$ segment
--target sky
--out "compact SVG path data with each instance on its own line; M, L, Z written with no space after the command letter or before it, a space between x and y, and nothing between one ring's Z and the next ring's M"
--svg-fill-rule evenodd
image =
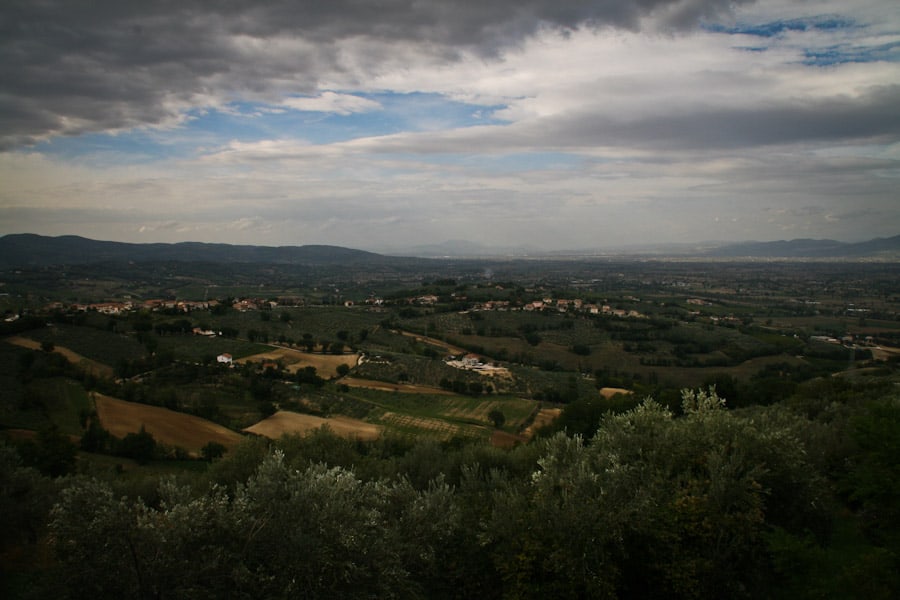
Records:
M564 250L670 243L827 238L850 242L900 234L900 4L895 0L439 0L221 0L4 0L0 5L0 234L80 235L95 239L134 242L194 241L268 245L330 244L382 252L461 239L490 246Z

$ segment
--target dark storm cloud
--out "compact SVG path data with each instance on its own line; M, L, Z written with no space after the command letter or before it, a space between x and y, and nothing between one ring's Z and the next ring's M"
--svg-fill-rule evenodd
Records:
M814 142L839 142L845 140L895 140L900 133L900 85L875 87L855 97L841 96L804 101L776 103L749 108L733 107L697 107L689 112L649 116L638 121L616 122L605 116L594 120L591 115L566 117L553 125L571 143L593 146L614 145L646 146L658 149L716 149Z
M364 142L378 150L390 152L446 153L471 152L472 147L484 152L539 148L565 150L610 147L645 149L657 151L712 151L791 144L859 142L891 142L900 138L900 85L874 86L852 98L844 95L795 102L783 101L748 107L714 106L696 106L664 113L642 114L637 118L611 116L601 107L590 106L579 111L525 121L502 127L470 128L445 135L403 135Z
M724 0L606 0L575 2L552 0L494 0L481 2L320 0L259 2L255 0L210 2L188 0L133 3L120 0L5 0L0 8L0 149L26 144L54 134L70 134L164 124L181 118L186 110L242 98L313 92L321 76L340 68L341 41L359 37L375 43L369 50L389 54L398 46L413 47L437 60L450 60L461 48L487 56L548 26L562 28L613 26L637 30L642 17L652 14L664 27L686 27L739 2Z

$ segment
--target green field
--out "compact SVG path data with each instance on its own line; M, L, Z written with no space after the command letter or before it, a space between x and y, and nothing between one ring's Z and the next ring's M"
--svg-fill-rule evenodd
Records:
M390 392L354 387L346 396L371 406L368 420L378 423L397 433L428 437L488 437L494 425L487 415L493 410L500 410L506 419L502 430L517 434L528 425L538 406L534 401L511 396L487 396L475 397L448 395L434 395Z
M37 379L25 385L20 397L4 395L3 413L0 417L0 426L7 428L40 430L56 424L63 433L74 436L80 436L83 431L81 424L83 416L94 410L88 393L79 382L60 377L45 379Z
M111 331L105 328L100 328L62 324L54 324L48 327L30 331L27 336L39 342L50 342L57 346L65 347L85 357L107 365L113 368L121 359L130 360L140 358L146 354L146 348L132 336Z

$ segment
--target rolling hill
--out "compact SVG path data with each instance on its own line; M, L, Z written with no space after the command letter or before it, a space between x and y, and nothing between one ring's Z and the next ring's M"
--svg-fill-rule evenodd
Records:
M900 257L900 235L887 238L879 238L857 243L848 243L825 239L796 239L788 241L756 242L746 242L719 246L708 250L705 255L716 257L797 258L823 258L848 259Z
M33 234L13 234L0 237L0 267L57 265L62 264L87 264L107 262L149 262L168 261L226 263L306 264L314 265L383 263L394 260L375 253L335 246L321 245L287 246L276 247L188 242L170 244L162 243L143 244L93 240L77 236L50 237Z
M266 246L192 242L170 243L129 243L93 240L73 235L51 237L32 234L10 234L0 238L0 268L109 263L145 263L170 261L215 264L259 264L325 266L395 266L426 261L435 256L470 259L498 255L500 250L481 245L456 242L409 250L405 257L381 254L331 245ZM649 252L655 256L694 257L717 259L764 258L771 259L900 260L900 235L887 238L878 238L856 244L824 239L796 239L787 241L724 243L705 243L700 246L676 245L664 250L657 249ZM529 258L561 259L561 254L529 250ZM608 256L641 256L645 254L632 249L602 253ZM596 251L572 253L579 259Z

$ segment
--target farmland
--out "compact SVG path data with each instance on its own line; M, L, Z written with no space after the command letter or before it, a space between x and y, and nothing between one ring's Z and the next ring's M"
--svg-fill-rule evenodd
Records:
M80 355L66 347L54 345L53 351L62 355L69 361L77 365L88 373L101 377L110 377L113 373L112 367L95 360L86 358ZM19 336L14 336L6 339L6 341L12 344L33 350L41 349L41 344L34 340Z
M555 410L574 399L621 394L635 402L649 394L667 402L676 399L678 389L714 381L731 381L732 403L743 404L741 388L764 381L772 398L782 397L800 380L841 370L884 364L892 357L900 328L888 276L892 267L875 265L853 270L815 265L805 270L790 264L770 267L775 276L762 278L756 265L706 265L699 273L689 265L556 263L532 271L519 264L492 265L502 284L483 278L484 268L456 265L457 277L426 282L412 274L359 286L337 275L295 288L289 275L264 268L255 275L267 287L268 298L221 296L214 302L159 303L111 314L67 309L65 292L39 324L5 340L36 352L45 346L67 358L76 372L103 382L104 395L204 418L238 433L280 410L323 420L345 415L406 435L491 439L492 425L486 414L494 409L505 414L501 431L519 436L542 410ZM118 272L116 286L94 285L94 300L114 303L119 293L132 298L147 291ZM12 417L7 425L53 421L53 410L41 417ZM203 295L238 292L204 278ZM828 278L829 294L818 294L814 281ZM12 387L14 397L40 393ZM231 366L216 365L221 355L232 356ZM189 269L180 269L178 281L190 282ZM239 277L249 281L255 276L241 267ZM122 426L112 422L104 425L121 434ZM874 293L860 296L856 290L868 287ZM62 419L74 433L71 416Z
M236 364L276 362L280 362L287 373L294 373L307 367L313 367L319 373L330 378L337 376L338 366L343 365L356 365L359 359L359 355L355 353L333 355L308 353L289 348L278 347L238 359Z
M9 502L17 547L38 555L51 538L31 536L34 527L51 527L49 503L56 503L54 530L87 555L117 565L121 523L105 521L118 514L140 529L141 568L154 573L191 573L198 552L178 559L178 569L155 565L207 539L230 563L221 580L248 556L265 556L253 569L272 562L265 547L294 543L285 537L308 515L317 550L377 530L358 552L336 545L328 551L355 564L405 548L401 563L436 593L451 579L462 595L505 590L496 573L533 584L561 577L568 586L587 556L600 552L618 571L609 584L626 597L649 578L661 585L682 572L689 592L727 572L724 582L752 586L771 578L810 586L809 577L772 574L768 560L853 565L854 572L822 568L815 573L838 585L857 571L879 582L893 574L890 502L883 502L882 458L890 455L900 348L900 279L893 264L719 264L581 261L509 263L466 263L408 266L374 276L363 269L177 265L79 266L55 281L52 270L5 272L0 357L0 457L32 500ZM728 561L706 550L732 539ZM24 506L42 507L39 518L21 514ZM271 541L231 547L229 540L260 540ZM295 551L311 561L301 540Z
M256 424L245 429L246 432L278 440L282 435L295 434L302 435L324 427L339 436L354 440L371 441L377 439L380 434L380 427L358 420L346 417L325 418L309 415L282 411L270 416Z
M173 411L163 408L122 401L108 396L97 394L93 398L100 421L106 426L110 433L119 437L145 429L159 442L169 446L182 448L194 455L199 455L200 449L209 442L219 443L230 449L241 441L242 436L228 429L197 417Z

